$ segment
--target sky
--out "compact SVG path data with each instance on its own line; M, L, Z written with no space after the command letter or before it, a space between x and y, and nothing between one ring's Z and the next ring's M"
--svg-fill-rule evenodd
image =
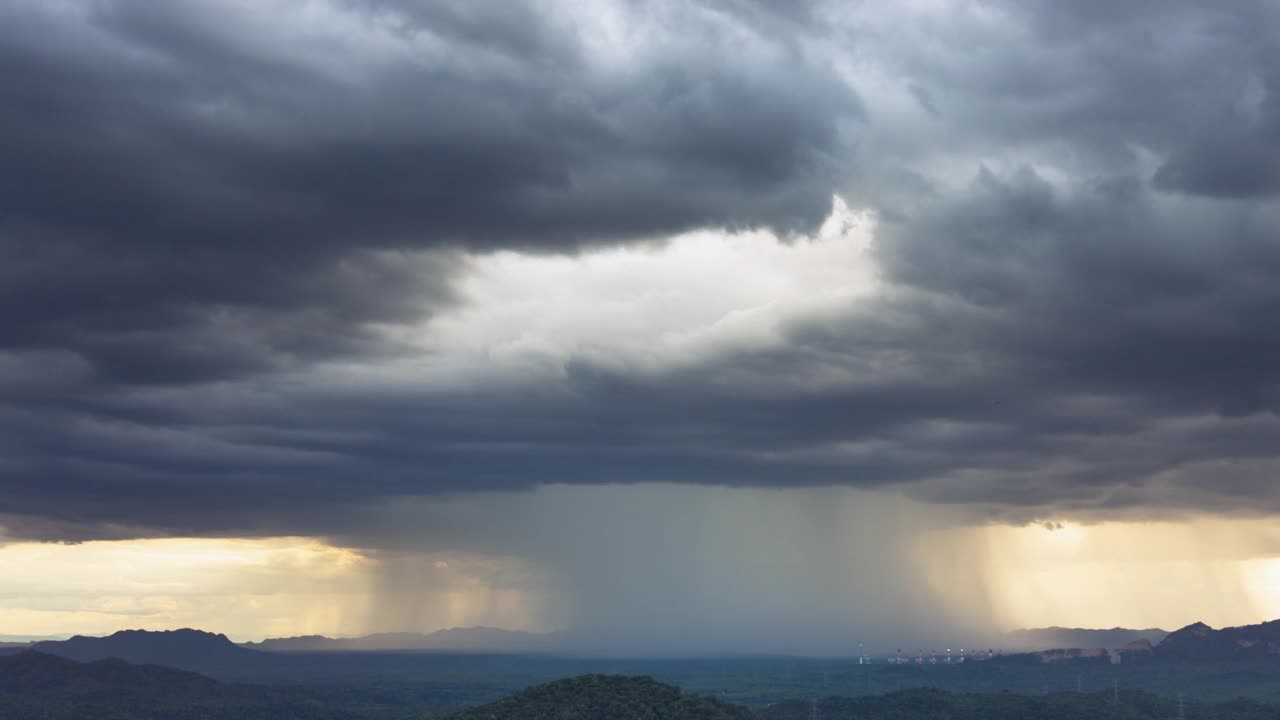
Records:
M1276 3L907 1L902 3L333 0L10 0L0 13L0 335L0 635L53 635L196 626L241 638L483 626L599 633L619 649L841 651L852 637L970 639L1017 627L1233 625L1280 617L1280 487L1272 478L1280 464L1280 284L1280 9Z

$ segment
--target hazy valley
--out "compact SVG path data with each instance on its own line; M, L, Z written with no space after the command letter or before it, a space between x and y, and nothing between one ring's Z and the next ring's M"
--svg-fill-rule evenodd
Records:
M380 636L342 640L337 648L313 638L308 650L287 642L283 651L262 650L273 642L236 644L221 635L193 630L163 632L125 631L101 638L81 637L0 649L0 692L11 717L92 717L93 708L110 708L121 717L252 717L260 716L394 718L431 717L499 701L498 709L469 711L463 717L560 717L557 704L655 703L665 709L652 717L804 717L816 701L823 717L905 717L912 707L955 717L1050 712L1062 717L1086 717L1092 712L1121 712L1115 717L1154 718L1181 698L1193 717L1274 717L1280 708L1280 621L1258 625L1214 630L1197 623L1149 643L1150 631L1085 631L1056 629L1017 633L1019 638L1085 637L1128 641L1118 648L1039 648L1034 651L946 658L881 656L834 658L739 656L691 658L632 658L576 657L543 652L425 650L420 644L469 636L472 649L481 639L526 642L524 635L489 629L456 629L443 634ZM389 639L394 645L386 649L361 649ZM637 685L625 677L654 678ZM525 687L554 683L523 694ZM674 687L693 695L682 700Z

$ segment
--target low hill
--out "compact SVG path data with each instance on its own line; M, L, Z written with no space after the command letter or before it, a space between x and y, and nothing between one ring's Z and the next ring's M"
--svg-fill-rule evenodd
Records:
M31 650L27 650L15 655L0 658L0 716L6 720L113 717L126 718L181 717L173 713L177 707L203 706L214 707L225 705L231 696L220 682L194 673L152 665L134 665L118 659L107 659L86 663Z
M225 684L195 673L152 665L135 665L115 658L84 663L30 650L0 659L0 718L7 720L263 720L416 720L425 716L421 708L354 695L348 690L328 694L318 689L274 688L252 685Z
M140 693L180 694L189 697L215 691L222 685L216 681L195 673L154 665L134 665L118 659L107 659L84 663L32 650L27 650L14 656L0 657L0 692L51 694L64 698L91 695L100 691L115 691L124 689Z
M170 631L123 630L106 637L76 636L64 641L46 641L35 643L31 648L38 651L84 662L110 658L118 658L134 663L164 665L189 669L199 669L249 664L259 660L259 653L237 646L224 635L189 629Z
M613 675L586 675L532 687L505 699L448 716L452 720L578 720L624 718L638 720L747 720L755 717L752 712L743 707L724 703L716 699L685 694L677 687L660 683L648 676L632 677Z

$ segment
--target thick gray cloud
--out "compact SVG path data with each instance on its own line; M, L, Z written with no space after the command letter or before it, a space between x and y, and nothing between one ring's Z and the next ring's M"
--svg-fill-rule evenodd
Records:
M930 502L968 504L987 517L1275 510L1266 470L1273 461L1280 362L1276 170L1280 147L1275 5L953 4L932 15L812 4L784 16L766 5L618 4L590 22L539 5L345 2L293 21L273 5L240 28L242 5L69 3L0 9L0 53L12 71L0 79L0 427L0 511L10 534L69 539L140 534L341 533L349 510L399 497L568 483L676 482L777 487L837 484L897 488ZM718 351L644 371L573 350L555 373L496 371L451 384L377 370L425 353L386 328L408 328L464 302L456 283L485 252L573 255L698 228L812 230L830 210L832 192L878 214L872 255L881 283L872 296L788 318L780 342Z
M337 3L316 5L295 21L286 3L252 9L242 4L77 2L54 5L21 1L1 11L0 55L7 70L0 84L0 212L0 347L73 351L108 383L148 384L217 381L365 350L363 324L404 320L448 300L449 251L501 247L557 252L711 224L805 228L828 213L841 123L857 117L858 101L830 72L730 14L676 10L644 20L658 39L612 70L597 63L581 26L518 4Z

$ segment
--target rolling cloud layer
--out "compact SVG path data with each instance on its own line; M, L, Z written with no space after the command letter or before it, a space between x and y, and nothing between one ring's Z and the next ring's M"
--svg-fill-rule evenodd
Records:
M779 488L840 485L886 490L990 520L1275 512L1280 364L1280 41L1275 3L907 3L895 8L812 3L785 15L765 3L443 4L382 1L158 3L17 0L0 14L0 400L0 523L11 537L59 540L176 535L334 535L376 545L358 519L405 498L530 489L549 484L674 483Z

